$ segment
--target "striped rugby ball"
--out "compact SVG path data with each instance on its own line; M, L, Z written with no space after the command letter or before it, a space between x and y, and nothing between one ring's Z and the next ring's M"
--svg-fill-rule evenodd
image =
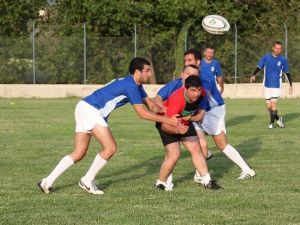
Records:
M230 27L230 25L228 21L224 17L217 15L209 15L205 17L204 17L202 21L202 25L205 31L212 34L221 35L229 31Z

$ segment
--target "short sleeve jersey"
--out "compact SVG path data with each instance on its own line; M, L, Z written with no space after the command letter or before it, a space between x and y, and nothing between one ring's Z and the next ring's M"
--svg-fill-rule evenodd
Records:
M281 55L280 55L276 57L271 54L273 53L269 53L265 55L259 60L259 61L257 65L260 69L264 69L264 86L268 88L279 88L281 87L282 77L282 73L286 73L289 72L288 62L286 58Z
M223 75L220 64L217 59L213 59L210 63L208 63L204 60L201 61L200 69L201 73L201 76L207 78L205 77L213 78L218 77Z
M166 108L166 112L165 114L169 117L178 114L182 117L188 116L190 115L194 115L198 112L199 108L204 108L203 103L204 96L200 96L200 98L196 101L192 103L189 102L185 96L185 87L181 87L174 92L173 93L164 103L164 105ZM185 121L185 125L189 125L189 121Z
M167 100L169 96L171 96L173 92L177 90L182 87L183 87L183 82L181 78L177 78L179 79L176 79L168 83L158 91L157 95L160 96L163 101Z
M127 77L121 78L116 79L107 84L103 87L95 91L90 95L82 99L94 107L100 110L101 114L104 118L107 118L111 112L117 108L122 106L130 101L130 105L143 104L143 99L147 97L147 95L142 85L138 85L136 84L132 75L128 75Z
M208 103L209 103L207 108L206 111L210 111L212 108L223 105L225 104L223 99L216 85L215 78L212 74L205 73L205 71L200 70L199 73L199 75L201 79L203 88L204 88L208 99Z

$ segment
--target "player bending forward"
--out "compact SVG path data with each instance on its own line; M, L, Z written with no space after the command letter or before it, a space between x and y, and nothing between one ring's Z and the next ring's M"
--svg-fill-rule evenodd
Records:
M204 111L200 108L205 108L205 104L207 104L206 96L201 96L201 82L198 75L190 75L185 81L185 85L173 93L164 104L166 108L166 116L171 117L175 115L179 115L182 117L183 121L186 126L182 127L176 127L163 123L156 123L156 127L158 130L165 148L165 158L160 170L159 178L155 184L156 188L168 191L173 190L173 183L167 181L181 155L180 146L180 142L184 145L191 155L194 166L199 172L201 179L201 183L205 188L214 189L218 189L221 187L213 180L212 180L208 171L206 160L201 151L196 131L192 123L203 119ZM183 73L189 70L195 70L194 68L187 66L184 69Z
M149 108L153 108L153 103L147 96L143 88L142 84L146 82L151 75L150 68L150 64L146 59L137 57L130 62L129 69L130 74L126 77L114 80L105 86L95 91L95 92L79 101L75 110L76 130L74 148L72 153L63 157L51 173L37 184L44 193L49 193L53 190L52 186L56 179L65 171L75 163L83 159L87 152L91 137L94 136L102 146L102 150L96 156L92 164L85 175L79 180L79 186L86 191L92 194L103 194L104 192L97 187L94 181L96 175L116 152L117 148L115 140L107 123L107 120L111 112L115 109L122 106L127 103L130 102L140 118L153 121L160 122L175 126L179 124L180 120L174 117L166 117L158 115L149 111L144 108L143 104L147 104Z

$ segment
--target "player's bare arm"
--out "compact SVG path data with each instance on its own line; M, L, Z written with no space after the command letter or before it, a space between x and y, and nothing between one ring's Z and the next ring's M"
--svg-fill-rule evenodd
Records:
M181 120L180 118L176 118L176 116L168 117L163 116L159 115L156 114L150 111L145 109L143 105L135 104L137 105L133 105L133 107L137 113L140 118L143 119L152 121L156 122L165 123L175 126L179 125Z
M163 113L165 112L164 108L160 105L158 104L154 101L148 97L144 99L144 103L150 111L157 113Z
M191 116L190 121L193 122L198 122L196 123L202 122L203 119L205 115L205 110L199 109L197 113L195 115Z
M220 88L220 93L223 94L224 90L224 80L223 76L218 76L220 77L216 77L217 83L219 84Z
M165 123L162 123L161 125L161 129L165 132L171 134L184 134L188 131L189 127L190 126L183 125L181 124L177 126L170 125Z

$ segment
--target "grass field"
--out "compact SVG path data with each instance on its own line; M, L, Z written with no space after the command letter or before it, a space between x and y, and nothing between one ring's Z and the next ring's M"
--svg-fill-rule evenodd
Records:
M174 172L175 188L173 192L161 192L153 188L164 153L162 144L153 123L138 119L130 106L126 106L114 112L111 116L109 123L118 143L118 152L98 175L96 181L105 192L104 196L93 196L79 188L78 181L85 173L100 148L94 140L85 159L70 169L58 179L54 186L56 192L50 195L42 194L36 185L36 181L48 174L63 156L72 150L74 131L74 108L78 99L69 97L68 99L0 99L0 203L0 224L158 224L162 225L203 224L220 224L279 225L300 224L300 107L300 99L287 100L282 98L279 103L279 112L286 120L286 128L269 130L265 127L269 120L263 100L227 100L227 130L230 143L238 149L257 174L254 179L242 181L237 180L240 170L221 153L217 151L209 137L209 145L215 156L209 163L211 175L225 188L219 191L206 190L192 181L194 171L189 154L183 149L182 157Z

